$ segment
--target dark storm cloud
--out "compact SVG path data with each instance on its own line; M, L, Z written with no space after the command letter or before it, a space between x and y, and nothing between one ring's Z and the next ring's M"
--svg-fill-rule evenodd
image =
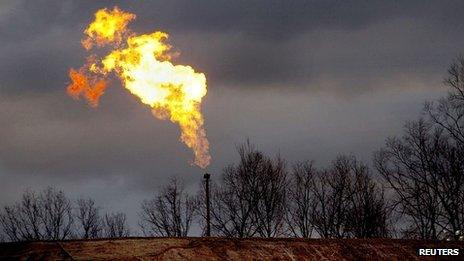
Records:
M207 74L209 89L202 107L213 160L208 170L217 175L226 164L235 160L234 147L248 137L267 153L280 153L290 161L313 159L322 165L340 153L353 153L368 161L372 151L380 147L385 137L398 134L404 121L418 117L423 100L436 98L443 94L440 84L447 66L456 55L464 50L464 1L237 1L222 0L202 1L65 1L0 1L0 204L13 200L25 187L40 189L48 185L55 185L75 195L90 195L109 208L128 212L135 225L138 203L174 175L182 176L190 189L196 189L203 171L186 163L193 155L179 140L179 130L175 124L155 119L148 109L122 88L117 79L113 79L98 108L89 108L83 101L76 102L65 94L69 68L81 66L86 54L80 44L83 30L97 9L117 5L138 15L131 27L137 34L159 30L169 31L174 49L182 53L176 62L190 65Z
M213 1L163 1L146 2L108 1L21 1L4 4L6 12L1 13L0 36L3 46L0 52L0 65L1 89L12 91L23 89L57 89L67 81L66 72L70 66L79 66L83 59L84 53L79 43L82 31L97 9L117 5L123 9L137 14L137 19L131 27L137 32L150 32L154 30L164 30L170 32L174 48L182 53L179 62L193 64L201 70L208 72L208 78L213 85L245 86L245 84L260 87L285 85L289 87L318 88L310 81L317 81L322 74L342 74L350 70L362 70L363 74L355 78L370 79L380 70L388 77L400 71L426 75L443 67L443 63L456 55L455 46L464 44L464 35L455 32L462 30L464 19L460 12L464 6L463 1L429 1L426 5L421 1ZM358 81L346 81L347 85L354 86L367 85Z
M1 111L7 115L3 120L8 121L8 127L0 130L1 137L8 137L0 140L0 160L2 166L19 173L45 173L49 176L57 176L66 180L77 178L90 178L96 174L108 177L114 175L137 173L150 173L156 175L165 175L167 170L158 164L162 162L167 163L174 158L182 157L186 160L192 156L181 144L177 143L179 132L174 124L157 124L149 109L141 105L127 93L119 89L114 89L105 98L105 102L96 110L70 100L64 92L49 92L42 94L29 95L25 94L20 97L11 97L0 104ZM106 103L119 104L120 106L107 106ZM158 165L154 174L153 165ZM82 106L79 111L75 106ZM162 138L157 133L163 133ZM170 140L175 142L165 143Z

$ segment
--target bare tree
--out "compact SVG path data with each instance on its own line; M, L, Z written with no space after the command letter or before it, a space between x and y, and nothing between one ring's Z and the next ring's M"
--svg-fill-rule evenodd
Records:
M64 192L60 190L58 191L50 186L44 191L40 195L40 205L41 213L40 217L44 226L45 238L53 240L61 240L69 238L72 234L72 226L74 221L72 213L72 208L71 201L65 196Z
M258 184L259 191L255 192L259 195L258 202L254 211L254 217L255 221L258 225L258 234L262 237L274 237L283 235L284 231L288 184L286 166L285 162L279 155L274 159L266 158L263 164L262 172L259 173L260 181Z
M236 148L241 159L238 164L232 164L224 168L219 184L212 184L211 206L211 225L213 233L224 236L231 237L251 237L257 235L264 237L274 237L284 234L285 216L285 206L287 190L287 173L285 167L285 161L278 156L274 159L267 157L248 141L246 143Z
M390 232L389 223L390 210L384 196L384 192L372 178L368 167L355 159L352 159L351 166L351 171L353 174L353 179L351 185L352 192L349 201L351 205L347 217L346 224L346 228L350 235L350 237L361 238L388 237Z
M259 188L261 180L261 174L264 170L266 157L248 142L240 147L238 147L238 151L240 158L238 165L231 164L224 169L221 179L221 184L217 186L212 186L211 209L211 225L212 229L216 234L231 237L253 237L258 231L258 225L253 214L259 201Z
M429 159L427 157L431 148L431 138L429 135L430 128L423 121L415 123L411 123L406 126L406 134L402 139L394 138L387 139L386 147L375 154L374 162L377 169L395 192L395 203L399 212L403 214L409 226L404 233L409 237L428 239L437 239L439 232L437 226L440 210L439 201L437 195L429 188L430 181L430 177L426 163Z
M5 206L3 212L0 216L0 222L5 233L9 240L13 241L28 240L38 240L44 238L43 224L41 218L42 215L40 205L39 197L35 192L27 190L23 195L20 202L10 206Z
M70 200L65 196L64 192L49 187L38 195L34 192L28 190L24 193L20 202L13 205L4 207L4 211L0 216L0 223L4 232L11 241L32 240L62 240L72 237L72 229L73 223L72 208Z
M454 140L450 140L450 136L444 134L444 129L422 119L416 122L408 123L405 128L405 134L400 138L394 138L388 139L385 148L376 153L375 160L376 167L395 192L398 209L404 216L411 226L405 231L405 236L427 239L438 239L444 237L444 234L457 231L463 228L464 209L463 205L464 201L464 162L462 146L458 145Z
M425 110L427 114L428 118L427 122L433 126L440 137L440 143L434 148L435 152L432 162L428 164L432 172L432 183L430 187L437 195L443 208L446 230L451 234L457 234L454 232L461 231L464 227L464 161L463 157L464 147L464 56L459 56L451 65L448 70L448 74L444 81L445 85L449 90L448 95L434 103L430 102L426 103Z
M87 239L92 238L96 238L100 237L103 229L102 219L99 214L100 208L95 205L95 201L89 197L88 199L78 199L76 202L77 205L76 216L78 223L79 229L78 233L80 238Z
M259 151L248 141L244 144L236 148L241 159L238 164L232 164L224 168L219 184L211 184L211 226L214 234L230 237L252 237L258 235L262 237L273 237L281 235L285 232L285 208L287 196L287 174L285 166L285 161L279 156L273 159ZM204 206L199 210L204 219L205 213ZM200 194L200 201L204 200L203 191Z
M455 140L457 144L464 145L464 56L459 56L451 65L448 70L448 74L444 81L445 87L449 88L449 92L447 96L438 100L437 102L426 102L425 111L428 115L431 121L447 132L453 140Z
M170 181L170 182L155 198L151 200L147 200L142 203L142 210L140 214L141 221L140 224L144 234L161 236L176 237L186 237L190 229L191 223L194 217L195 209L195 200L193 196L189 196L185 191L182 183L175 178Z
M330 169L323 171L319 171L313 181L312 187L315 198L315 206L312 217L314 227L320 237L327 238L342 238L348 236L348 232L345 228L348 212L350 208L349 199L351 196L351 190L350 161L348 157L340 156L332 163L332 167Z
M310 238L312 236L313 228L312 217L316 202L312 188L313 180L317 171L313 165L313 162L305 162L303 163L296 163L293 167L288 193L289 200L288 198L286 221L292 235L296 237Z
M122 237L130 235L126 220L126 216L122 213L114 213L108 214L103 218L100 217L99 212L100 208L96 206L92 199L80 199L76 201L76 208L74 208L72 203L63 192L52 187L51 186L39 193L27 190L23 194L20 201L10 206L5 206L0 213L0 227L3 233L0 233L5 239L11 241L54 240L63 240L73 238L96 238L102 235L109 237Z
M331 167L323 171L318 171L312 180L311 188L314 199L311 221L319 236L326 238L369 237L382 237L388 235L388 219L389 213L383 192L373 180L367 166L363 163L359 161L353 156L339 156L334 162L333 160Z
M111 238L118 238L125 237L129 236L130 232L127 223L125 214L120 212L115 212L117 213L107 213L104 218L104 233L106 237Z

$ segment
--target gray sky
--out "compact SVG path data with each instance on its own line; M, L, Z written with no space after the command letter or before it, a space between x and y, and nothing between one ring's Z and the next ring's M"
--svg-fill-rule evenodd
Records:
M386 137L400 134L404 121L418 118L424 100L438 98L446 92L441 83L448 65L464 48L464 1L231 1L227 0L197 1L136 1L2 1L0 7L0 204L11 203L27 188L39 190L51 185L64 190L72 197L91 196L107 210L121 210L128 214L131 224L135 226L140 202L149 197L173 175L183 178L189 189L196 189L202 177L203 170L188 164L193 155L179 140L179 130L175 124L155 119L149 110L124 90L115 78L96 109L68 97L65 90L69 81L67 71L83 63L86 54L80 44L83 31L97 9L117 5L122 9L137 14L137 20L129 26L139 34L162 30L170 33L170 43L180 54L175 63L189 64L207 75L208 91L202 107L213 160L208 171L218 176L225 164L236 161L235 145L249 139L269 155L279 153L291 162L299 160L315 160L321 167L340 153L352 153L369 162L373 151L381 147Z

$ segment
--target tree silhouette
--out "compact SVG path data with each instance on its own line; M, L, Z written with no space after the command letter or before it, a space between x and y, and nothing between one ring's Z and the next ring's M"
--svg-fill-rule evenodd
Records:
M193 196L188 196L181 181L173 177L168 185L164 187L160 193L150 200L145 200L142 204L142 210L140 214L141 221L140 225L145 235L150 235L176 237L183 237L187 236L194 216L195 206L195 200Z

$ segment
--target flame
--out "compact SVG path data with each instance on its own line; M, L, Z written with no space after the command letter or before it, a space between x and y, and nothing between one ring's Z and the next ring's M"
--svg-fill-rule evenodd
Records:
M93 40L100 47L108 43L113 42L120 43L122 40L123 34L127 31L126 27L131 20L135 19L136 15L129 13L122 12L118 7L114 7L113 10L109 11L106 8L98 10L95 15L95 21L90 24L85 31L87 38L82 41L82 45L83 45L85 49L90 50L93 46Z
M103 95L105 89L107 84L106 81L99 79L91 79L87 76L82 68L78 71L71 69L69 75L71 79L72 83L69 85L67 90L69 95L76 99L78 99L80 95L84 95L87 100L92 107L96 107L98 104L100 96Z
M124 12L116 7L112 10L102 9L97 11L94 20L85 31L86 37L82 42L85 49L89 50L94 46L112 45L113 50L103 58L99 59L93 55L89 57L87 63L78 70L71 69L69 73L72 82L68 87L68 94L77 99L83 94L91 106L98 106L99 97L104 93L106 85L106 78L110 72L116 73L125 88L143 103L151 107L155 117L162 120L168 119L180 126L181 132L180 140L193 150L195 157L194 163L203 169L209 165L211 158L209 154L209 145L204 127L204 119L200 110L201 100L208 93L205 74L197 72L190 66L173 64L171 60L170 45L166 44L168 33L158 31L150 34L136 35L128 31L127 25L136 15Z

